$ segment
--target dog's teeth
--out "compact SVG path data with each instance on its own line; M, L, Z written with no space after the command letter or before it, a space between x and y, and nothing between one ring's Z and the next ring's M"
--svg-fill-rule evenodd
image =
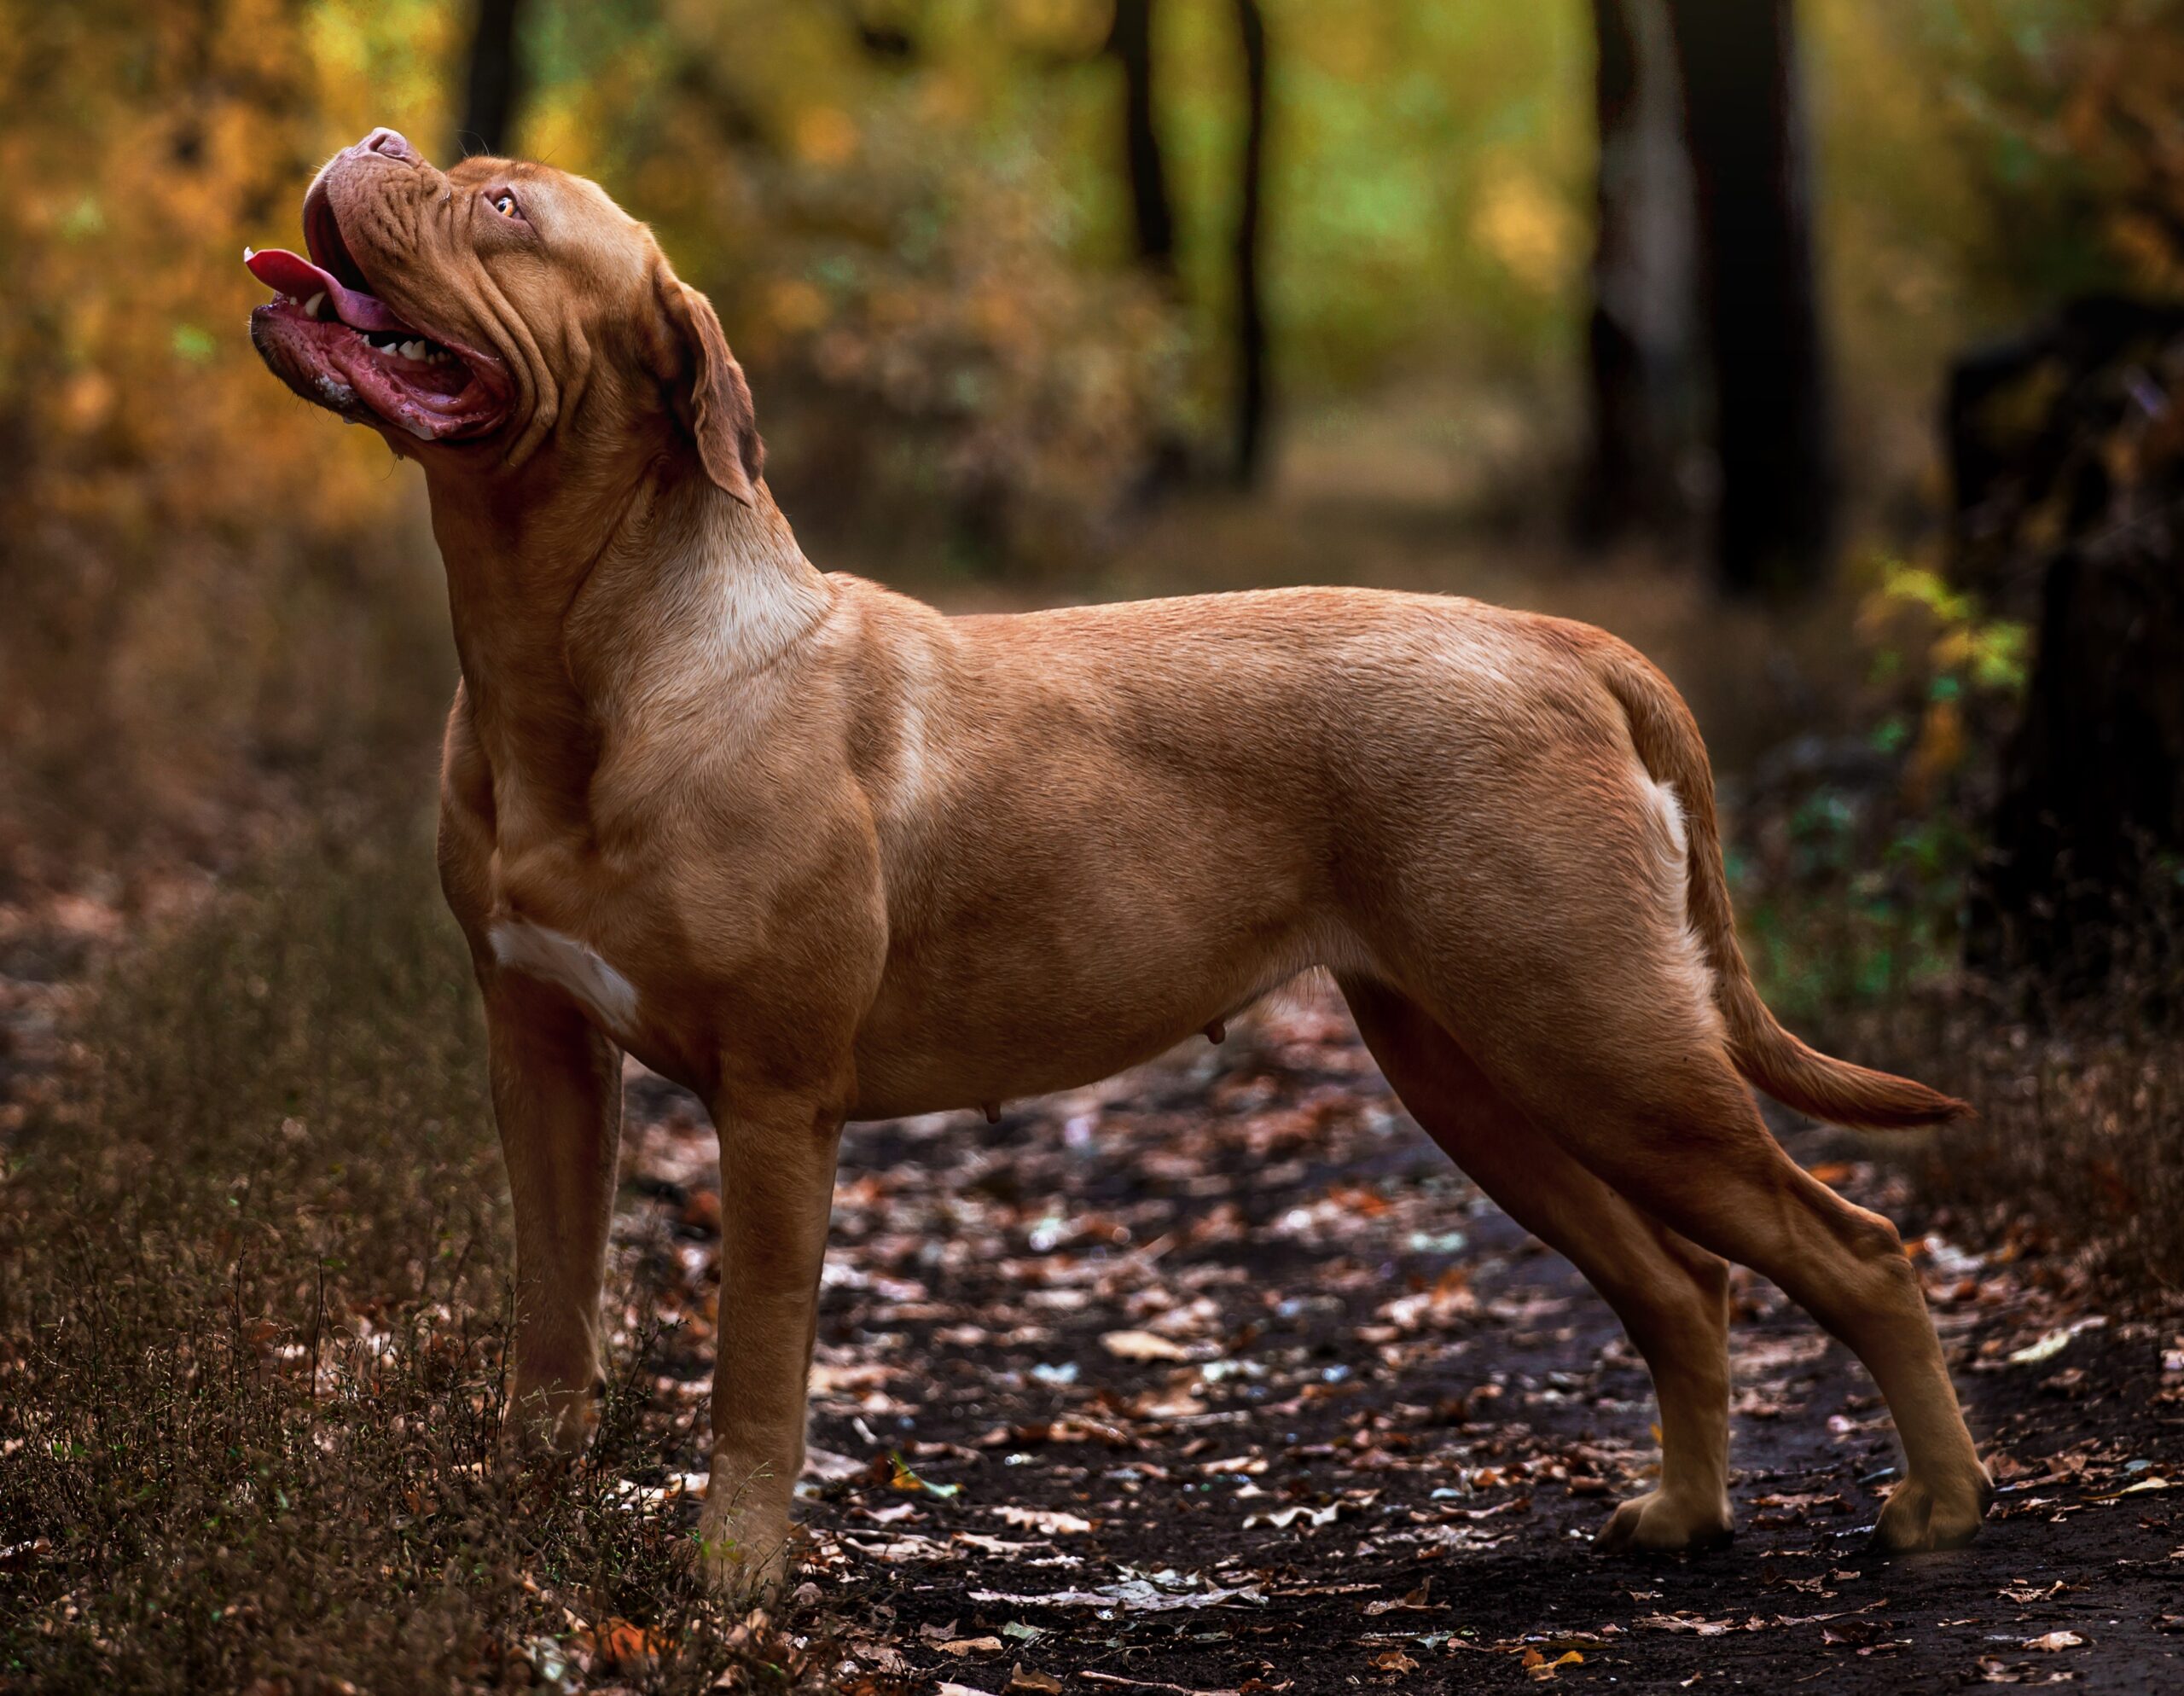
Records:
M304 304L303 309L306 317L315 320L322 318L328 297L323 290L312 294Z
M426 356L426 346L422 340L413 340L402 343L400 350L405 358L421 363Z

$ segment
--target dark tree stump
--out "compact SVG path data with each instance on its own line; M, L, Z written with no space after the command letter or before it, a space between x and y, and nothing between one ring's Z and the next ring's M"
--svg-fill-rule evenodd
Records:
M2030 972L2043 986L2068 996L2099 988L2180 916L2179 860L2184 860L2184 314L2174 305L2103 296L2073 301L2022 335L1968 354L1953 371L1944 430L1955 480L1952 574L1995 612L2034 619L2038 639L2022 718L2003 748L1990 854L1972 880L1966 918L1966 959L1984 968Z
M2179 566L2179 508L2172 507L2125 530L2060 553L2047 571L2034 670L2022 723L2006 751L1992 855L1973 885L1969 938L1972 961L1984 967L2029 967L2065 994L2100 986L2138 926L2165 921L2184 840L2184 570Z

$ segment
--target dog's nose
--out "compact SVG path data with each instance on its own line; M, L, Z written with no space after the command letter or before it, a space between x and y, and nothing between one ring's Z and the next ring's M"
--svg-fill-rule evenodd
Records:
M414 147L399 131L389 127L381 126L375 129L357 145L357 152L375 153L414 166L422 165L422 157Z

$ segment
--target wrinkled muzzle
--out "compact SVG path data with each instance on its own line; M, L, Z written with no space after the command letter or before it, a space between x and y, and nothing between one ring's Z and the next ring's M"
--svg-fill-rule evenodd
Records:
M510 415L514 390L502 361L423 322L405 320L386 306L345 238L337 206L366 195L414 190L414 173L432 169L398 132L381 129L335 157L314 181L305 197L302 219L307 258L283 249L245 252L245 263L258 280L276 291L276 299L253 311L252 341L270 369L302 397L354 421L387 425L426 443L473 439L497 430Z

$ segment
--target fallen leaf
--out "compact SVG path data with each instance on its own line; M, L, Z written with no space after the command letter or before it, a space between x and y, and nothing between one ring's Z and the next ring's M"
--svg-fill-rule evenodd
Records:
M1461 1264L1449 1266L1427 1289L1385 1303L1375 1312L1406 1334L1429 1327L1443 1326L1477 1312L1480 1303L1468 1287L1469 1270Z
M1025 1668L1019 1664L1013 1668L1010 1679L1004 1689L1008 1692L1036 1693L1036 1696L1058 1696L1063 1688L1061 1681L1052 1675Z
M600 1625L587 1627L575 1634L575 1645L600 1658L606 1667L634 1670L648 1664L657 1657L658 1650L652 1635L626 1619L613 1618Z
M992 1554L1010 1555L1052 1547L1052 1543L1042 1542L1014 1542L999 1537L960 1530L952 1534L953 1542Z
M2166 1490L2174 1487L2171 1481L2164 1478L2153 1477L2138 1480L2117 1491L2093 1496L2091 1500L2106 1501L2118 1500L2124 1496Z
M1371 1658L1370 1664L1378 1670L1401 1673L1416 1670L1419 1664L1398 1648L1392 1648L1378 1652Z
M900 1490L926 1493L943 1499L951 1498L961 1493L962 1485L935 1484L924 1478L912 1469L899 1452L892 1452L887 1458L890 1472L889 1482L892 1488Z
M1108 1353L1124 1360L1141 1362L1183 1362L1190 1359L1188 1351L1167 1338L1148 1331L1129 1329L1103 1333L1099 1340Z
M1248 1514L1243 1523L1243 1529L1249 1530L1263 1526L1276 1529L1287 1529L1302 1520L1309 1528L1316 1528L1333 1523L1347 1503L1339 1501L1320 1507L1300 1504Z
M1003 1504L994 1509L1007 1523L1021 1528L1037 1530L1048 1536L1086 1533L1093 1530L1093 1521L1064 1511L1033 1508Z
M827 1482L839 1482L856 1478L868 1472L867 1465L845 1455L811 1444L806 1446L804 1477Z
M2051 1652L2082 1646L2087 1641L2075 1632L2058 1629L2025 1641L2021 1646L2024 1649Z
M1980 1682L1992 1684L2036 1685L2065 1683L2075 1681L2076 1673L2066 1670L2038 1667L2029 1664L2011 1664L1994 1657L1980 1657L1977 1662Z
M1738 1629L1735 1622L1730 1620L1713 1621L1676 1615L1658 1613L1638 1618L1632 1623L1643 1629L1707 1636L1720 1635Z
M1368 1618L1380 1617L1391 1612L1404 1611L1417 1612L1440 1612L1445 1610L1449 1604L1433 1602L1431 1598L1432 1578L1430 1577L1400 1599L1375 1600L1366 1605L1362 1612Z
M2044 1362L2059 1353L2073 1339L2084 1331L2106 1326L2108 1322L2105 1316L2093 1316L2074 1321L2071 1325L2049 1330L2034 1343L2011 1352L2005 1357L2009 1364L2027 1364Z
M931 1647L942 1652L961 1658L974 1654L982 1655L1002 1652L1004 1646L999 1638L987 1635L973 1638L961 1638L932 1643Z

